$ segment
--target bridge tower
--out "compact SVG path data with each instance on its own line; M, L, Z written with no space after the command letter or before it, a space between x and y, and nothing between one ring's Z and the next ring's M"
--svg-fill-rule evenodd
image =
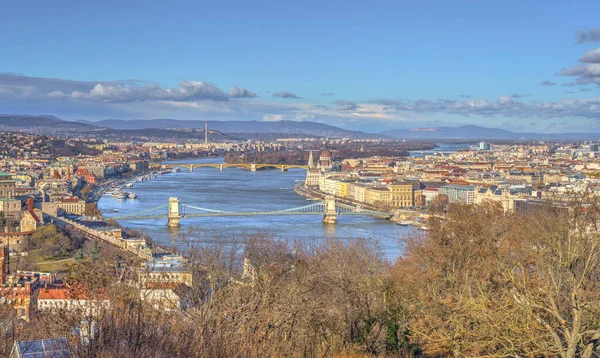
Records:
M337 214L335 204L335 197L333 196L328 195L325 199L325 209L323 219L323 223L330 224L335 224L337 221Z
M179 213L179 201L177 197L170 197L169 200L168 227L179 227L180 225L180 219L181 217Z

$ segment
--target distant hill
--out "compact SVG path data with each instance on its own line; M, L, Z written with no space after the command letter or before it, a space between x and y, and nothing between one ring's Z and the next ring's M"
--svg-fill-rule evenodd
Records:
M587 140L600 139L600 133L555 133L551 134L531 133L519 133L497 128L489 128L472 125L466 125L458 127L442 127L422 128L398 129L385 131L381 133L398 139L414 140L418 139L422 140L447 139L467 139L471 140L500 139L517 140L521 139L548 140Z
M129 130L104 129L95 133L100 137L129 139L133 138L144 139L160 139L164 140L171 139L196 139L200 141L204 139L204 130L187 131L151 128L147 129ZM237 137L228 135L215 130L208 130L208 137L209 141L233 140L237 140Z
M322 123L306 121L301 122L293 121L208 121L209 128L224 133L255 133L290 135L301 135L323 137L373 138L382 137L382 135L349 130L344 129ZM204 128L206 121L165 119L135 120L108 119L96 122L91 122L85 121L84 123L114 129L138 129L157 128L161 129L176 128Z
M98 127L90 124L77 122L71 122L65 121L53 116L42 115L38 116L26 115L0 115L0 129L7 130L27 130L32 131L39 130L40 132L55 131L67 131L71 132L82 131L98 130Z

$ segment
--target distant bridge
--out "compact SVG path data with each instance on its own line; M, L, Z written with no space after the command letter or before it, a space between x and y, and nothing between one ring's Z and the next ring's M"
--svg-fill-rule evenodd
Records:
M242 164L227 164L213 163L191 164L179 164L176 163L172 164L165 165L166 168L184 168L188 169L192 171L197 168L201 168L210 167L219 169L221 171L226 168L243 168L248 169L252 171L256 171L257 169L270 168L280 169L283 172L289 169L297 168L302 169L308 169L308 165L299 165L277 164L258 164L254 163Z
M212 217L260 216L289 215L318 215L323 216L323 222L330 223L335 223L337 220L337 216L346 216L351 215L380 217L388 219L392 217L395 213L369 210L364 209L359 206L354 206L341 203L337 203L333 197L328 197L323 201L303 206L281 210L269 211L249 211L237 212L209 209L180 203L178 198L172 197L167 204L126 215L118 215L105 218L119 221L126 220L161 219L168 219L168 225L174 227L179 227L181 218Z

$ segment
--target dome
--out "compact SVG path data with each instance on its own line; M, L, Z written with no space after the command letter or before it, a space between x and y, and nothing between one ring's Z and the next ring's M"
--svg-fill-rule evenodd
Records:
M323 158L331 158L332 154L330 150L327 148L326 148L321 152L320 157Z

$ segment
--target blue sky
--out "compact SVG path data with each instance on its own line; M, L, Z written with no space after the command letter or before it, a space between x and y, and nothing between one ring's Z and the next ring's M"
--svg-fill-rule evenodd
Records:
M600 47L600 2L516 1L224 1L116 1L88 2L58 0L51 2L4 2L0 19L0 113L52 114L66 119L143 118L168 118L209 120L310 120L367 131L426 126L474 124L524 131L552 132L600 130L600 54L592 51Z

